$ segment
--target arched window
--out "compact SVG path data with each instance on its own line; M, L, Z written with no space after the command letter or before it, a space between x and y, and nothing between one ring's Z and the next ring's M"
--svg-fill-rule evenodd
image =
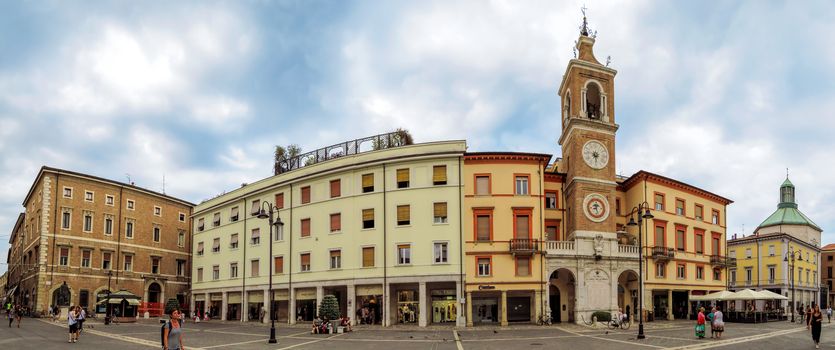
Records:
M591 83L587 85L586 96L586 110L588 118L598 120L602 119L601 112L602 98L600 89L596 83Z
M567 90L566 92L564 105L563 108L563 118L564 120L570 117L571 115L571 95L570 90Z

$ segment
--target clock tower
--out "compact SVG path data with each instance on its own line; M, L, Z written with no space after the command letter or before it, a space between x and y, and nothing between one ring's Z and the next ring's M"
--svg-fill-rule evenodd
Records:
M618 126L615 122L614 103L614 79L617 72L600 63L594 56L593 47L595 40L589 33L585 16L580 36L576 43L576 58L569 62L558 91L561 101L562 134L559 140L563 157L560 171L566 173L564 194L566 207L566 233L568 238L593 238L602 234L611 239L616 235L615 202L616 184L615 161L615 136Z

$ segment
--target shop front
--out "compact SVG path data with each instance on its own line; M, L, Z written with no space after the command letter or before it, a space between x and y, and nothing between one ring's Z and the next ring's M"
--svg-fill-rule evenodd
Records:
M247 294L247 320L251 322L262 322L265 317L266 310L264 307L264 291L248 291Z
M533 297L529 296L507 296L507 322L532 322L531 306Z
M313 321L313 320L317 314L316 295L316 288L309 288L305 289L296 289L296 321Z
M207 311L210 318L215 319L219 319L221 315L221 311L223 307L222 294L220 293L214 293L210 295L210 302L209 307Z
M498 295L483 293L473 293L472 302L472 315L474 324L492 324L500 322L500 313L499 304L500 296Z
M240 292L231 292L227 294L227 307L226 320L241 320L241 306L242 300Z
M104 290L96 294L96 302L95 313L98 314L106 314L107 310L107 303L105 302L109 293L109 291L108 290Z
M382 324L383 296L383 289L381 285L370 285L366 286L356 286L356 304L357 308L355 316L357 324Z
M289 292L285 289L283 290L274 290L273 301L271 305L272 315L273 319L280 322L287 322L289 313Z
M419 305L419 295L417 289L406 289L404 290L398 290L395 295L397 299L397 311L396 316L397 323L404 324L418 324L420 308Z
M440 289L430 291L431 299L431 323L455 323L457 319L457 308L456 291L453 289Z
M197 294L193 296L195 301L194 305L194 309L193 311L196 315L202 319L205 311L205 307L206 303L205 296L204 294Z

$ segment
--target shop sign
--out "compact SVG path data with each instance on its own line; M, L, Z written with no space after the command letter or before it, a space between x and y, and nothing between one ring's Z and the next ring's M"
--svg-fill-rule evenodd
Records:
M479 285L479 290L495 290L496 287L492 285Z

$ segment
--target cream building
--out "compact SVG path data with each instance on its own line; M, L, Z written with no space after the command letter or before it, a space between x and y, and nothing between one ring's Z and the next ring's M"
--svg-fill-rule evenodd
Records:
M369 321L386 325L402 323L424 326L431 323L462 324L463 274L461 256L462 225L459 219L461 200L461 162L466 146L464 141L435 142L362 152L362 141L351 142L310 153L324 158L333 149L358 151L345 152L305 166L291 166L282 173L245 186L202 203L195 208L193 283L192 291L195 307L225 320L258 320L261 314L275 313L279 321L293 323L312 320L324 295L333 294L338 298L341 312L356 321L364 314ZM268 221L255 216L265 201L274 204L284 225L271 236ZM275 297L270 304L268 276L272 268Z

